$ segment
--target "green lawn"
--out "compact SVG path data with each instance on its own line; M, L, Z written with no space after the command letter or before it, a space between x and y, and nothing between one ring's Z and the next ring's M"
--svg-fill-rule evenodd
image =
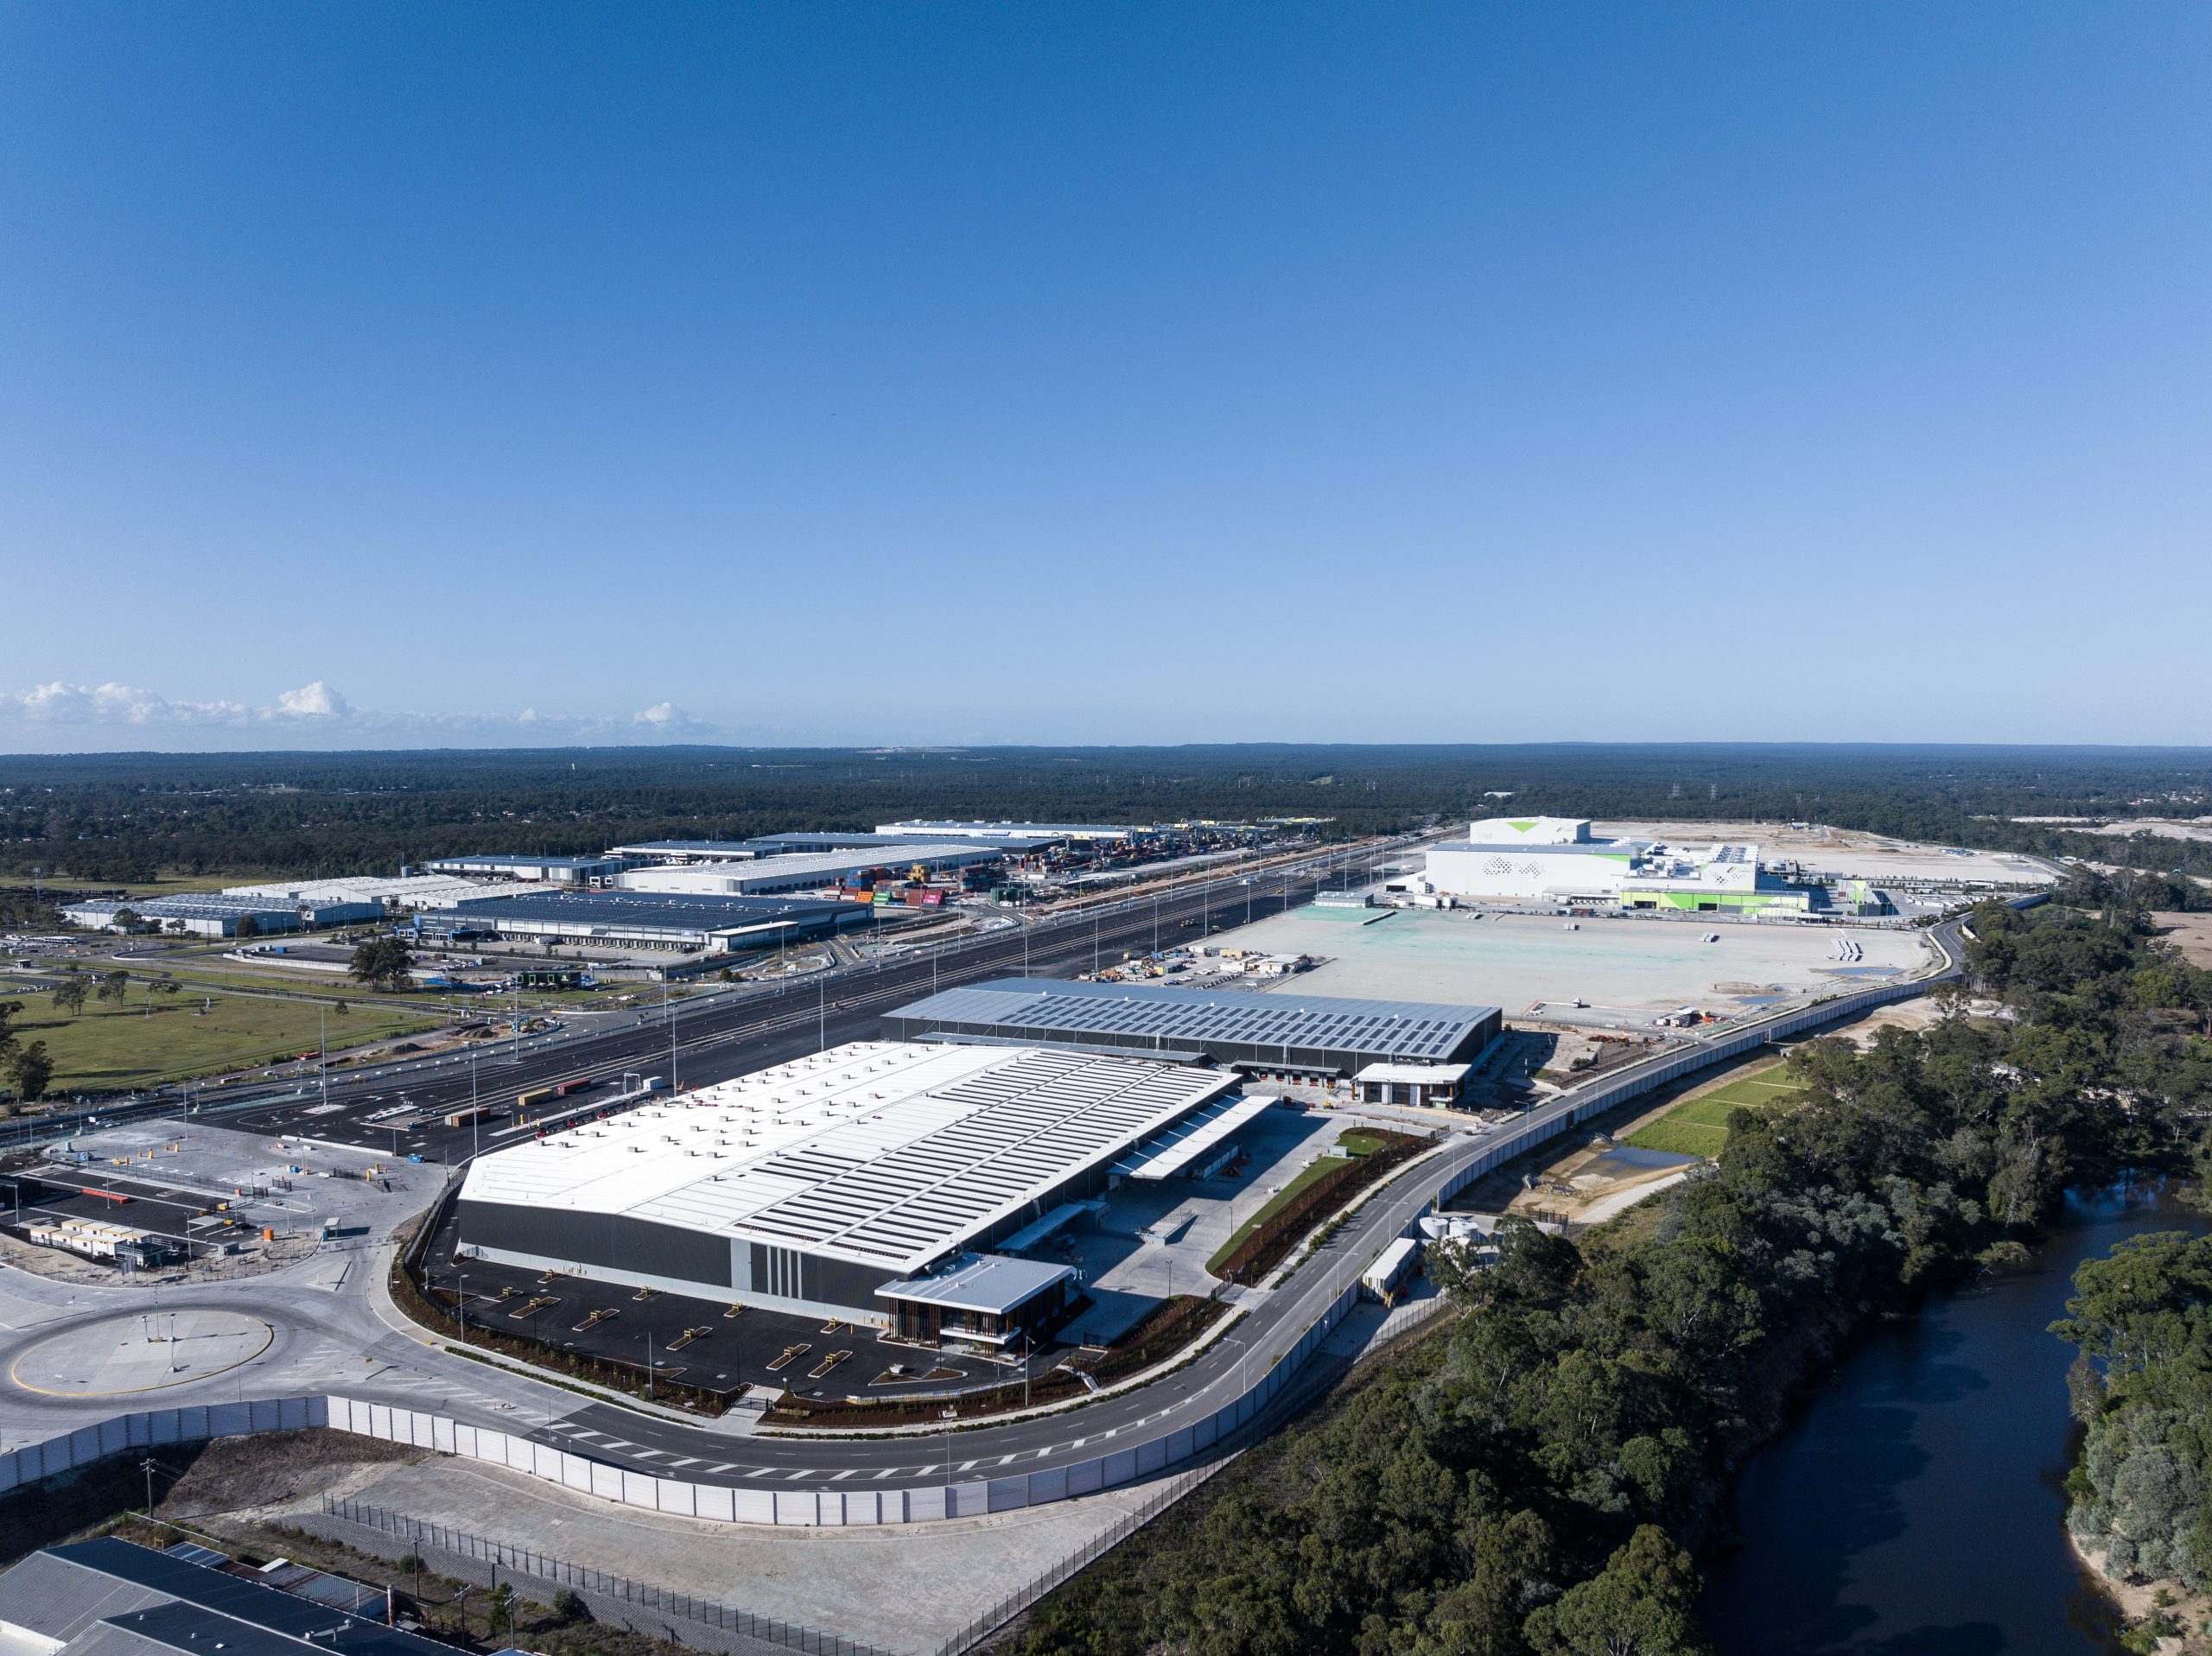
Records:
M1286 1207L1306 1186L1343 1164L1343 1158L1318 1155L1262 1206L1237 1226L1227 1241L1209 1259L1208 1271L1218 1276L1218 1267L1236 1253L1250 1234ZM1383 1147L1381 1140L1354 1130L1349 1130L1339 1134L1337 1144L1357 1158L1370 1155Z
M1778 1063L1735 1079L1713 1091L1677 1105L1664 1115L1628 1136L1623 1142L1638 1148L1710 1158L1717 1156L1726 1142L1727 1117L1737 1108L1761 1109L1791 1101L1802 1088Z
M317 1049L326 1007L314 1003L185 990L173 997L161 997L150 1015L144 1010L145 987L135 982L126 1011L88 1001L85 1012L72 1019L56 1012L48 995L20 995L0 987L0 997L22 1002L24 1009L13 1025L21 1040L44 1040L57 1066L49 1093L137 1087L266 1064L280 1054L288 1058ZM437 1027L442 1018L358 999L349 1015L327 1018L331 1050Z

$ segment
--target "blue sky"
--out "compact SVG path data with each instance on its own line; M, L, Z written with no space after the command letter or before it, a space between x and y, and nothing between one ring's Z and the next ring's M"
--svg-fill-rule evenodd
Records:
M121 6L0 4L0 749L29 750L701 739L882 742L1671 739L2207 742L2212 436L2212 12L2196 5Z

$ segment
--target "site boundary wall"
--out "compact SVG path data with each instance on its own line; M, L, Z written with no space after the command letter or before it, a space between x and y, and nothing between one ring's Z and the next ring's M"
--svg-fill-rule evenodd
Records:
M423 1520L378 1507L325 1494L321 1501L324 1516L396 1539L409 1551L444 1554L459 1569L469 1564L484 1565L493 1585L499 1571L579 1593L598 1621L630 1624L640 1611L692 1626L673 1627L657 1619L632 1630L662 1636L675 1634L677 1642L724 1649L741 1640L825 1656L896 1656L879 1646L707 1600ZM698 1634L709 1631L737 1636L737 1640L701 1640Z
M316 1395L132 1412L62 1435L0 1455L0 1494L129 1450L267 1431L306 1429L329 1424L327 1399Z

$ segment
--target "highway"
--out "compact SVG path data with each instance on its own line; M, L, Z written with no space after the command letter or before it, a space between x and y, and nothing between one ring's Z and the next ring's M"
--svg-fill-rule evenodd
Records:
M274 1093L264 1087L238 1100L194 1090L193 1114L245 1132L284 1133L460 1164L474 1150L495 1147L486 1135L433 1124L396 1140L386 1130L358 1120L359 1110L321 1113L325 1101L354 1106L404 1101L439 1116L478 1101L504 1109L519 1092L588 1075L615 1082L624 1073L662 1075L687 1087L728 1079L851 1040L876 1038L881 1013L944 987L1002 976L1067 977L1157 947L1170 948L1275 914L1311 897L1315 882L1415 842L1407 837L1320 853L1240 876L1233 870L1185 879L1157 895L1116 901L776 984L743 984L637 1011L581 1015L560 1030L480 1048L475 1060L451 1053L397 1062L330 1079L327 1094L311 1078ZM39 1126L41 1136L61 1136L90 1117L105 1124L181 1113L185 1098L171 1089L134 1102L98 1107ZM569 1114L600 1107L587 1096Z

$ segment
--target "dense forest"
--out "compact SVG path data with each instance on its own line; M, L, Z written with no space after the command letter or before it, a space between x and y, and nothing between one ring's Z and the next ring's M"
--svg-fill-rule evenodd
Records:
M2212 1587L2212 1237L2169 1232L2134 1237L2078 1268L2068 1317L2053 1329L2082 1348L2069 1380L2075 1413L2086 1428L2082 1450L2069 1477L2069 1524L2116 1577L2171 1580L2200 1591Z
M119 755L0 758L0 878L43 872L118 883L168 872L261 870L301 875L389 872L400 863L471 852L584 853L653 834L735 836L793 828L855 829L909 815L1141 822L1322 817L1342 836L1501 811L1681 820L1805 818L1942 842L2075 855L2212 876L2212 844L2096 835L2011 818L2196 815L2212 797L2212 752L2156 750L1767 746L1255 746L876 751L676 748L257 755Z
M1458 1304L1450 1323L1306 1428L1273 1439L1039 1607L1019 1647L1027 1656L1204 1653L1205 1656L1655 1656L1703 1651L1694 1554L1716 1537L1731 1470L1775 1418L1779 1405L1865 1317L1978 1269L2005 1269L2069 1184L2190 1161L2212 1075L2205 1031L2212 981L2145 932L2127 895L2088 880L2071 894L2097 906L1976 911L1974 986L2011 1015L1972 1017L1957 994L1927 1032L1883 1030L1870 1051L1834 1039L1806 1043L1790 1058L1810 1086L1799 1106L1736 1116L1718 1165L1631 1218L1574 1242L1509 1225L1490 1269L1443 1254L1436 1268Z

